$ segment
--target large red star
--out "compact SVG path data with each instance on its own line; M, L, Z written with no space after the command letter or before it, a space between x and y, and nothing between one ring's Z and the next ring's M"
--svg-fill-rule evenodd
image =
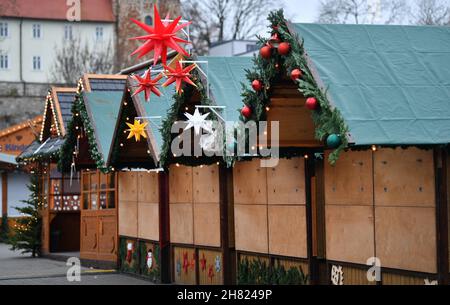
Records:
M145 73L143 77L137 76L139 75L133 75L133 77L138 83L137 87L138 86L139 88L134 92L133 96L134 96L144 91L145 93L145 100L148 101L150 100L150 96L152 92L157 96L161 96L161 93L157 87L158 85L159 87L159 81L164 76L160 75L159 75L154 79L151 78L151 68L145 72Z
M187 44L191 42L183 39L176 36L178 31L191 24L191 22L184 23L180 25L177 25L181 19L181 15L172 22L162 22L158 11L156 5L154 7L154 22L155 26L153 27L131 18L132 21L148 33L148 35L130 38L134 40L142 40L146 42L131 54L132 55L139 53L138 58L142 57L153 50L154 50L154 57L153 64L156 65L157 61L160 57L163 64L167 64L167 55L168 47L186 56L189 56L185 49L181 47L178 43L183 43Z
M168 80L161 86L166 87L175 82L176 82L176 92L180 95L182 91L181 87L183 82L187 83L196 87L195 83L191 80L192 74L191 76L190 72L195 69L196 65L191 65L185 68L183 68L183 64L179 61L180 62L177 62L176 68L172 68L168 66L165 65L164 67L168 72L167 74Z

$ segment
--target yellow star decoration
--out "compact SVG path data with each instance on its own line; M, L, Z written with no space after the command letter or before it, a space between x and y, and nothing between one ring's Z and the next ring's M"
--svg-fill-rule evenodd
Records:
M136 142L138 142L141 140L141 136L146 139L147 138L145 130L145 127L149 124L147 123L142 123L138 120L134 120L134 125L129 123L125 123L131 128L126 131L129 131L130 133L127 139L132 139L130 138L135 137Z

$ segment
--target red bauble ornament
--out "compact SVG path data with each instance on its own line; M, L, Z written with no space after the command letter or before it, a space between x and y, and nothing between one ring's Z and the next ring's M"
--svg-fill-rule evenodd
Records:
M310 110L314 110L318 109L319 105L317 99L313 97L306 99L306 105L305 103L306 108L308 108Z
M261 57L265 59L269 59L271 57L272 53L272 48L269 46L265 46L260 49L260 53Z
M172 68L168 66L164 65L168 79L168 80L161 86L166 87L170 85L175 82L176 84L176 93L181 94L183 90L181 89L183 83L186 83L196 87L195 83L191 80L192 76L190 72L196 68L196 65L191 65L187 67L183 68L183 64L179 61L176 66L176 68Z
M283 42L279 44L278 49L278 53L283 56L287 55L288 54L289 54L291 48L290 44L286 42Z
M263 87L263 86L262 82L258 80L254 80L252 83L252 88L256 91L261 91Z
M244 106L241 111L241 113L244 117L248 119L249 118L251 117L252 113L252 111L250 107L248 106Z
M291 78L294 82L295 81L299 79L303 76L303 72L299 69L295 69L293 70L292 70L291 74Z

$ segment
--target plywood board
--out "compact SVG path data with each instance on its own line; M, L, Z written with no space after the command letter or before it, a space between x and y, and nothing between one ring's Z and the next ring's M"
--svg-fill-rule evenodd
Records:
M83 216L81 222L81 243L80 248L81 246L80 252L83 259L83 254L93 255L95 259L97 254L98 248L98 240L97 242L98 234L98 230L97 217L93 216L94 217ZM91 257L85 257L89 259Z
M101 261L117 261L118 244L117 237L117 223L115 215L107 216L99 216L99 235L98 242L99 246L98 259Z
M234 200L235 204L267 204L267 182L266 169L260 167L260 160L255 159L247 162L237 162L233 170L233 175L234 179L233 183L234 195Z
M138 175L138 202L155 203L159 203L159 186L158 173L151 173L139 172Z
M280 145L285 147L292 146L297 146L304 143L314 144L318 146L322 145L315 138L315 127L311 115L311 111L304 107L305 102L305 98L272 98L271 101L270 110L267 115L267 122L275 121L279 121L279 137ZM269 140L270 138L270 127L269 129Z
M291 159L280 159L278 164L276 167L267 169L268 204L306 204L305 187L305 179L304 158L295 158Z
M421 272L432 273L436 273L436 235L435 208L401 207L377 207L375 212L376 216L376 228L377 256L381 260L383 267Z
M178 247L173 247L173 263L174 281L177 284L196 285L196 277L197 259L195 253L195 249Z
M137 223L138 215L138 206L137 202L121 201L119 207L119 235L123 236L132 237L138 237L138 221Z
M236 247L237 250L261 253L268 253L268 230L267 209L267 205L235 205L235 215Z
M194 203L219 203L219 167L216 165L210 165L212 166L195 167L193 170L193 187Z
M269 253L282 256L286 256L300 258L307 258L307 241L306 218L306 210L305 206L269 206L268 210L269 216Z
M187 204L170 204L170 235L172 243L193 244L194 240L193 223L193 207L191 203Z
M416 148L400 149L402 148L392 149L387 148L378 150L374 156L375 180L375 204L378 206L424 206L431 207L435 206L435 192L433 154L433 150L423 150Z
M218 203L214 204L194 204L194 244L199 246L220 247L220 208Z
M178 167L174 165L170 167L169 176L170 203L192 203L193 199L192 191L193 187L193 179L192 174L193 170L191 167L181 166Z
M138 237L142 239L150 240L155 241L159 241L159 205L154 203L138 202Z
M372 151L348 151L341 154L335 166L330 165L329 162L325 162L325 200L326 204L359 205L373 205L373 182L372 159ZM330 151L326 151L325 160L328 160Z
M223 257L221 252L199 249L199 281L200 285L223 285Z
M120 172L119 175L118 179L119 197L119 202L124 201L128 201L137 202L138 200L137 181L138 177L138 173L136 172Z
M325 208L326 218L326 251L328 260L340 261L361 264L366 264L368 258L375 257L374 246L374 230L373 207L367 206L348 206L330 205Z

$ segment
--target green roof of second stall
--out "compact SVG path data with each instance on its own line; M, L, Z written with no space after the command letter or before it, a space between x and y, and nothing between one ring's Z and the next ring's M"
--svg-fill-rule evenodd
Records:
M107 160L112 143L116 123L123 95L123 91L99 91L95 92L87 92L83 93L85 106L90 119L90 122L94 130L96 140L99 152L103 155L103 160Z
M292 24L292 29L304 40L305 50L317 69L318 76L328 91L331 101L340 111L350 130L352 141L357 145L379 144L384 145L430 145L450 143L450 27L414 26L357 25Z
M252 57L209 57L204 56L197 59L200 61L207 61L209 64L199 64L202 70L207 73L213 101L219 106L225 106L226 120L238 122L240 114L239 110L242 106L242 99L241 95L242 91L242 83L247 83L246 74L245 69L253 69L253 62Z

